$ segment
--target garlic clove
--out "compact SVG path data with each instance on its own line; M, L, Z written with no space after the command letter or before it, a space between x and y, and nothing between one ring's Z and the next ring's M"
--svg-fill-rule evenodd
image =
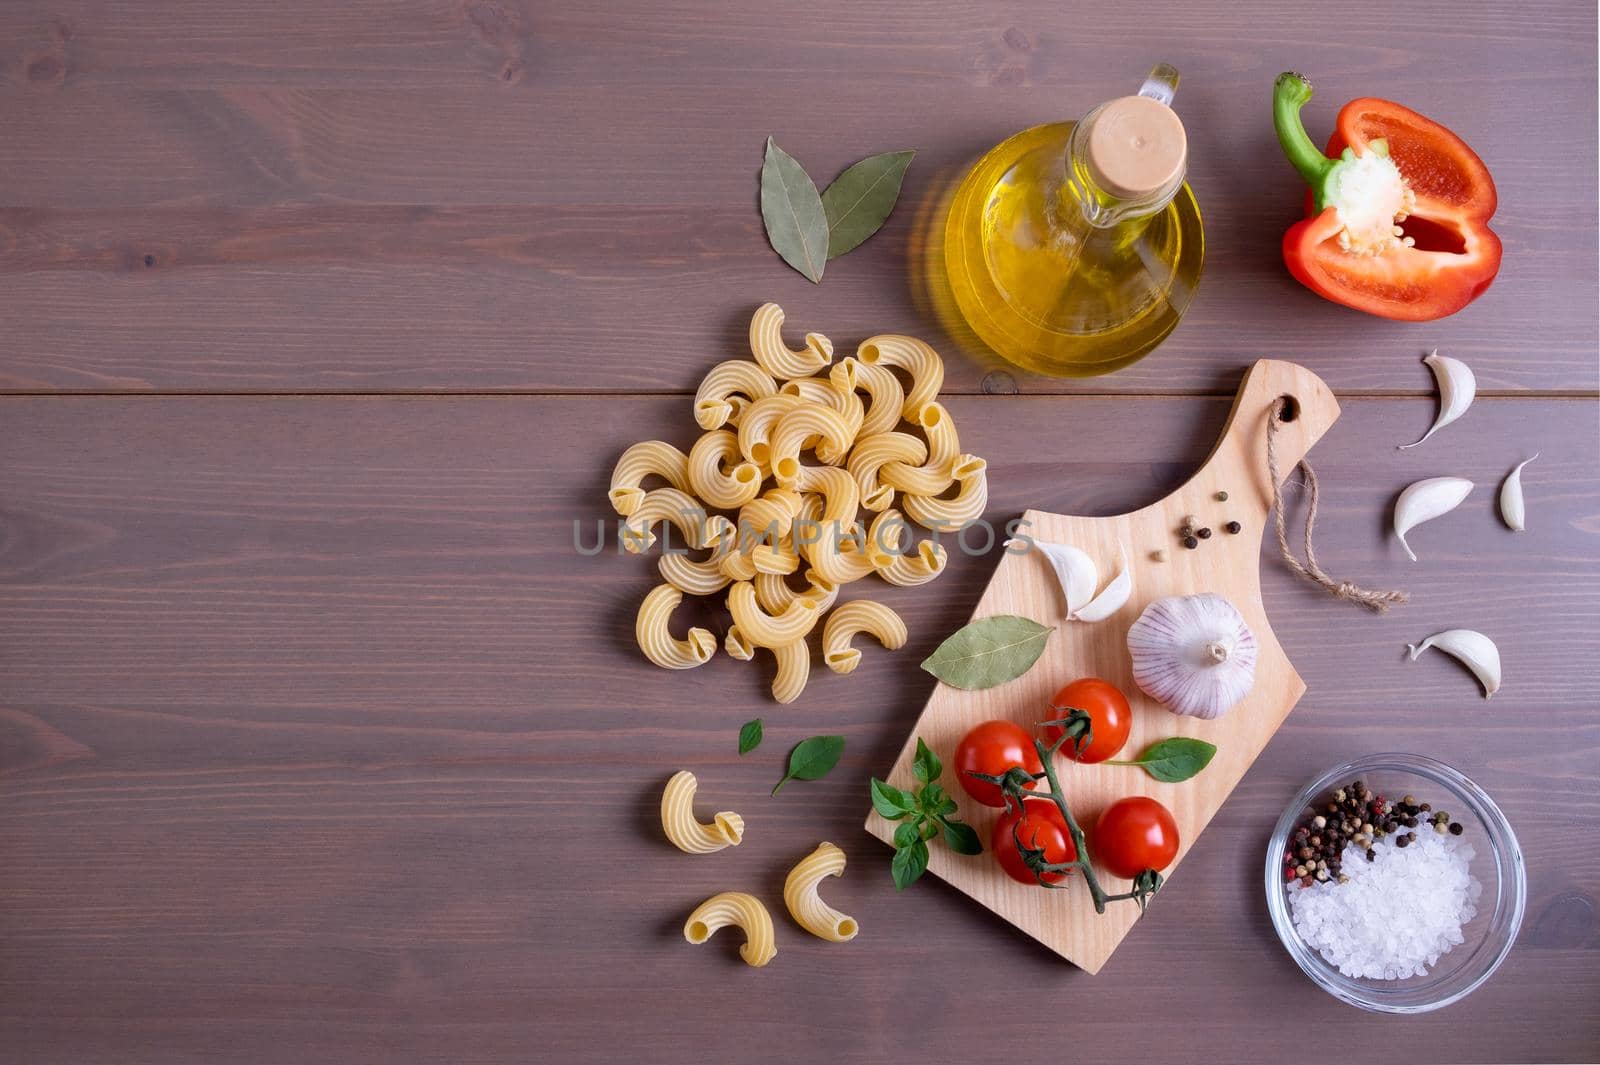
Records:
M1466 497L1475 485L1469 480L1453 477L1436 477L1415 482L1402 491L1395 505L1393 525L1397 536L1410 559L1417 562L1417 557L1407 542L1406 534L1417 525L1441 516L1456 508Z
M1126 549L1119 546L1119 571L1100 593L1075 614L1070 615L1071 619L1086 622L1098 622L1110 617L1125 605L1133 591L1132 574Z
M1524 460L1512 469L1502 484L1499 496L1499 508L1503 521L1511 530L1519 532L1525 531L1525 507L1521 481L1521 471L1526 465L1539 457L1539 452L1529 459Z
M1168 597L1152 602L1128 630L1127 639L1135 681L1141 690L1177 714L1205 719L1216 719L1244 698L1253 686L1257 656L1255 637L1237 609L1224 598L1211 592L1196 595Z
M1420 439L1411 444L1398 446L1403 450L1418 446L1440 430L1462 416L1475 398L1476 385L1474 373L1461 361L1448 356L1440 356L1435 348L1423 361L1433 370L1439 395L1439 411L1434 423Z
M1098 583L1097 569L1092 559L1084 552L1070 545L1053 543L1034 539L1032 545L1042 552L1054 570L1066 601L1066 616L1071 618L1087 605L1093 597ZM1007 542L1007 546L1022 542L1013 540Z
M1420 643L1407 645L1410 660L1415 661L1422 652L1430 648L1436 648L1457 658L1474 674L1483 687L1486 700L1499 690L1501 679L1501 666L1498 648L1490 638L1475 630L1457 629L1434 634Z

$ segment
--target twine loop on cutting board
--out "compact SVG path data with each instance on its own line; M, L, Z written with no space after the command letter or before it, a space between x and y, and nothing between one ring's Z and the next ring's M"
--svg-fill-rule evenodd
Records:
M1334 580L1321 568L1316 558L1313 545L1313 532L1318 509L1319 493L1317 479L1309 463L1303 459L1298 463L1308 492L1308 507L1305 524L1304 543L1306 560L1303 564L1294 554L1289 545L1284 502L1281 495L1280 476L1274 440L1286 413L1292 409L1292 402L1286 399L1283 404L1270 411L1267 428L1267 459L1271 484L1276 536L1283 561L1290 570L1305 579L1322 587L1335 598L1357 603L1376 613L1385 613L1391 604L1407 602L1409 596L1404 591L1366 589L1351 582Z

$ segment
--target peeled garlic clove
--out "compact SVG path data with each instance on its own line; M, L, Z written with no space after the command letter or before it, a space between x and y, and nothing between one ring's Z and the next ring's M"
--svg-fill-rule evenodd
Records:
M1394 530L1409 558L1415 562L1418 558L1406 542L1406 534L1417 525L1447 513L1459 505L1474 488L1472 481L1454 477L1435 477L1416 482L1404 489L1395 504Z
M1476 387L1474 374L1464 363L1451 357L1439 355L1436 349L1423 359L1434 373L1439 394L1439 412L1433 425L1418 441L1407 445L1400 445L1399 449L1407 449L1420 445L1436 432L1456 420L1464 414L1474 399Z
M1518 464L1505 479L1501 487L1499 498L1499 507L1503 521L1511 530L1519 532L1525 531L1525 521L1524 500L1521 483L1521 472L1524 466L1540 456L1537 451L1534 456Z
M1119 573L1091 601L1076 613L1070 615L1071 619L1086 622L1098 622L1108 618L1123 606L1131 596L1133 589L1131 570L1126 550L1119 546Z
M1066 601L1066 616L1071 618L1088 605L1094 594L1098 581L1096 566L1091 558L1084 552L1070 545L1053 543L1033 539L1033 546L1042 552L1050 563L1057 577ZM1022 541L1007 541L1008 546Z
M1140 689L1175 713L1206 719L1216 719L1245 697L1253 685L1258 648L1252 633L1239 611L1223 597L1208 592L1196 595L1162 598L1151 603L1129 629L1127 643L1133 665L1133 676Z
M1407 644L1410 660L1415 661L1422 652L1432 647L1448 653L1465 664L1483 686L1486 700L1499 690L1501 678L1500 656L1497 647L1490 638L1475 630L1457 629L1439 633L1429 637L1419 644Z

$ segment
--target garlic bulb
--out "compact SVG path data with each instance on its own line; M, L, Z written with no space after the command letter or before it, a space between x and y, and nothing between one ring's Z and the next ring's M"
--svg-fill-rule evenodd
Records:
M1253 685L1257 656L1256 640L1239 611L1223 597L1210 593L1160 599L1151 603L1128 631L1127 642L1133 665L1133 677L1142 691L1179 715L1216 719L1245 697Z

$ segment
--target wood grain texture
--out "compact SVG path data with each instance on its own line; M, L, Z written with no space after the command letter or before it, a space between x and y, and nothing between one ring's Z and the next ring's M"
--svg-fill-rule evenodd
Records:
M0 268L0 319L8 324L0 387L11 391L684 391L757 303L770 298L841 342L892 329L927 336L949 352L911 286L938 191L984 148L1028 125L1070 117L1134 83L1159 58L1184 72L1177 103L1189 129L1192 182L1207 221L1207 271L1188 318L1154 357L1109 378L1072 383L1036 378L984 360L957 364L950 391L1226 393L1217 358L1294 355L1340 391L1427 392L1419 355L1436 344L1471 363L1484 390L1597 390L1595 10L1576 0L1522 10L1487 0L1414 6L1401 16L1379 0L1355 0L1341 8L1342 38L1322 12L1256 4L1153 5L1095 12L1092 43L1072 6L935 0L909 17L888 0L827 0L801 7L702 0L659 9L632 3L556 5L500 0L256 4L106 0L23 0L0 11ZM1266 108L1273 75L1289 67L1308 71L1319 88L1306 119L1320 136L1349 97L1386 94L1458 128L1489 163L1499 187L1505 267L1493 290L1444 323L1398 326L1327 304L1292 282L1280 262L1279 238L1300 211L1301 185L1276 148ZM824 182L866 153L916 146L903 202L883 231L810 286L766 249L754 200L762 144L770 133ZM1429 32L1388 35L1397 21Z
M973 616L1020 615L1054 628L1039 660L1023 677L991 689L968 692L943 683L936 685L886 779L903 790L916 787L911 767L920 738L950 762L963 734L985 720L1010 720L1031 728L1060 686L1085 675L1109 681L1127 695L1133 717L1124 758L1131 758L1159 739L1175 735L1201 738L1217 747L1216 756L1200 777L1178 784L1161 784L1139 771L1128 773L1062 766L1061 786L1077 819L1089 825L1100 810L1129 795L1148 795L1173 812L1181 845L1172 863L1161 871L1169 878L1306 690L1278 641L1260 600L1259 557L1273 497L1266 452L1265 428L1289 396L1297 417L1280 425L1274 452L1286 478L1339 417L1339 405L1319 378L1293 363L1263 359L1247 371L1216 446L1193 476L1164 498L1129 513L1094 517L1069 516L1030 509L1022 515L1027 536L1083 550L1102 569L1095 590L1111 578L1119 556L1131 575L1133 592L1122 609L1097 624L1066 621L1059 579L1045 560L1030 553L1001 553ZM1254 639L1253 684L1244 698L1217 721L1178 718L1136 688L1127 642L1128 629L1155 600L1198 593L1219 595L1238 610ZM1014 881L992 862L975 862L935 846L927 868L1088 973L1097 973L1138 922L1139 909L1119 904L1098 915L1086 891L1044 891ZM952 783L951 795L984 841L992 838L997 812L972 801ZM1216 535L1195 551L1180 549L1176 531L1190 515L1215 528ZM865 828L892 846L896 826L871 812ZM1221 529L1231 519L1250 530L1233 537ZM1101 870L1108 894L1127 889ZM1168 554L1164 562L1151 558L1156 549Z
M1333 573L1410 588L1415 601L1383 619L1331 603L1263 558L1263 602L1309 693L1192 851L1140 930L1095 978L1073 970L936 880L894 893L883 848L861 832L866 776L885 771L933 684L915 665L973 609L995 560L957 555L939 582L885 597L911 621L911 643L841 679L819 669L802 700L784 709L767 702L764 670L724 658L683 675L650 668L631 645L632 612L654 577L649 559L574 554L572 519L603 519L607 469L626 442L654 434L686 445L695 435L687 397L653 398L11 398L0 408L0 859L0 1048L31 1065L233 1062L611 1061L625 1047L664 1063L744 1060L756 1044L797 1062L982 1057L996 988L1022 982L1073 1005L1077 1054L1117 1057L1135 1025L1147 1060L1283 1061L1303 1051L1304 1030L1348 1030L1369 1062L1591 1060L1599 1047L1595 852L1580 841L1600 826L1596 781L1600 526L1592 449L1600 414L1589 400L1484 400L1435 442L1396 453L1433 416L1428 402L1354 398L1312 455L1325 487L1319 553ZM1337 758L1388 749L1422 750L1468 770L1504 807L1528 854L1531 900L1521 940L1501 973L1466 1004L1423 1018L1361 1018L1308 985L1271 934L1258 881L1266 832L1294 789ZM1001 522L1027 508L1117 514L1168 494L1206 454L1228 411L1223 400L956 396L950 406L973 450L993 457L990 517ZM828 899L863 923L857 942L834 947L781 922L779 959L752 974L727 942L683 944L682 917L715 890L753 889L777 905L786 869L824 837L844 847L851 863ZM658 835L658 789L677 768L693 768L709 808L739 810L749 825L743 847L702 859L679 854ZM1506 655L1506 686L1491 707L1448 659L1404 662L1404 642L1458 624L1490 631ZM1418 532L1413 565L1386 534L1388 504L1406 481L1448 471L1483 485L1458 512ZM840 769L768 798L790 744L823 730L849 737ZM1516 536L1497 524L1488 486L1535 447L1545 455L1526 471L1530 531ZM737 727L759 713L768 721L764 747L739 758ZM1162 1008L1132 1021L1126 1004L1156 980ZM1014 1021L1021 1041L1058 1039L1055 1020ZM701 1025L736 997L738 1024Z

